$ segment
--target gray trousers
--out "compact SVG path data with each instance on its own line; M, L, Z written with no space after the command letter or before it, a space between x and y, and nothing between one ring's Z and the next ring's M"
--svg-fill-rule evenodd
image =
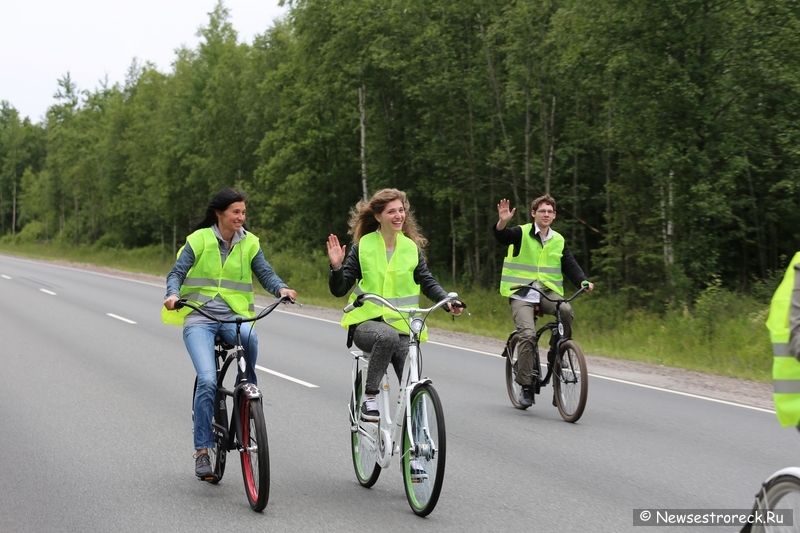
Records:
M530 386L534 369L534 347L536 330L534 308L536 304L516 299L509 298L510 305L515 326L519 333L518 350L518 371L514 381L523 386ZM574 316L574 311L568 303L563 303L560 307L565 336L570 338ZM538 305L544 314L555 315L557 305L541 297ZM560 296L553 291L546 291L547 296L555 298Z
M399 381L402 375L403 366L408 352L409 335L402 334L397 330L384 322L368 320L357 325L354 332L353 339L356 346L363 351L371 353L365 386L365 394L377 394L379 390L379 384L391 361Z

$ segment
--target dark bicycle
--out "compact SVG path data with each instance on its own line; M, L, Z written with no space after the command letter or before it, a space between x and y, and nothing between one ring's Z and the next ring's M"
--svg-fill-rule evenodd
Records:
M267 430L263 412L262 393L255 384L248 383L245 377L247 366L240 330L243 323L256 321L268 315L283 302L295 302L287 296L282 296L256 316L251 318L220 319L208 313L201 307L185 299L177 300L176 309L186 306L217 322L236 324L236 345L226 344L218 334L215 340L215 360L217 371L217 384L212 425L215 443L208 451L213 471L212 477L205 480L217 484L224 475L227 452L239 450L246 493L251 507L256 512L262 511L268 503L270 484L270 472ZM224 380L229 366L236 362L237 375L233 391L225 387ZM232 415L229 421L227 401L232 398ZM197 378L195 378L193 397L197 387Z
M553 377L554 394L553 401L563 419L568 422L576 422L581 416L585 408L588 392L588 374L583 350L577 342L564 335L564 330L560 309L562 304L572 301L587 288L589 282L585 282L579 290L569 298L550 298L542 291L530 285L517 285L510 289L515 290L527 287L537 291L544 298L556 304L556 320L537 329L534 340L534 373L531 389L533 400ZM519 332L515 329L509 336L502 355L506 358L505 375L508 394L512 404L518 409L524 410L528 408L518 402L521 386L515 380L518 370L518 352ZM546 332L550 333L549 350L547 356L547 372L543 374L539 351L539 341ZM537 318L543 316L537 304L535 310Z

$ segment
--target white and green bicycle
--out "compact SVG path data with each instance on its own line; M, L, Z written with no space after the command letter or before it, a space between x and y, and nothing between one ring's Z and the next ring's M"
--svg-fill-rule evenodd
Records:
M352 387L349 409L352 456L356 477L361 485L368 488L375 484L383 468L389 466L394 455L400 455L406 496L413 512L420 516L427 516L436 506L441 490L445 471L446 441L444 416L439 397L430 379L422 376L422 360L419 337L427 317L433 311L447 304L456 305L457 293L449 293L447 297L430 308L397 308L390 302L375 294L364 293L346 307L343 312L349 312L369 301L385 306L401 314L408 323L410 331L408 351L398 392L392 394L387 371L381 380L378 401L380 415L379 422L362 421L359 412L367 374L370 354L353 350Z

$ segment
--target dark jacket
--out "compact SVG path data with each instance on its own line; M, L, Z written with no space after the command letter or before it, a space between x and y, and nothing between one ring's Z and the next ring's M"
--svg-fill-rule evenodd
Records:
M331 294L337 297L345 296L357 281L362 278L362 274L358 251L358 244L353 244L342 268L335 271L331 269L329 279L329 287ZM420 250L418 264L414 271L414 282L420 285L422 293L433 302L439 302L447 296L447 292L440 286L431 273Z
M561 260L561 266L563 275L577 287L580 287L581 283L588 280L582 269L565 243ZM498 230L495 223L492 227L495 239L501 244L507 246L513 246L513 256L518 256L521 248L522 238L522 226L507 227L502 230ZM536 224L531 225L530 235L541 243L541 240L536 232ZM528 291L528 289L522 289L516 293L523 297Z

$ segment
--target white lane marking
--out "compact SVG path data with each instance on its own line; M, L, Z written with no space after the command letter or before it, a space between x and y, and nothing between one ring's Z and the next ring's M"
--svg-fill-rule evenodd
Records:
M108 314L106 315L111 317L130 324L137 324L136 322L112 313L106 313Z
M749 405L727 401L695 394L683 392L635 382L591 373L587 373L590 377L607 380L640 387L704 400L717 403L759 411L772 414L776 411ZM491 356L499 358L503 358L502 354L496 354L437 342L429 341L429 343L447 347Z
M590 376L598 378L621 383L670 393L690 397L737 407L759 411L772 414L775 414L775 411L763 408L718 399L664 388L633 382L625 380L592 374L590 372Z
M10 255L0 254L5 257L22 262L33 263L38 265L61 269L111 278L126 281L153 286L156 287L164 288L166 281L164 284L160 284L114 275L82 269L53 264L46 262L36 261L23 259L15 256Z
M279 309L276 309L276 311L281 313L305 318L339 325L341 322L328 319L320 318L288 311Z
M258 365L256 365L256 369L293 382L310 388L318 388L318 386L293 377L274 371ZM308 317L305 315L297 315L294 313L276 309L275 311L294 315L298 316L302 316L308 318L314 318L312 317ZM265 309L265 306L255 305L255 307L261 309Z
M40 291L50 295L57 295L57 293L50 291L46 289L40 288Z
M310 388L318 388L318 386L298 379L266 368L258 365L256 365L256 369L296 383Z
M0 277L1 277L5 279L11 280L12 278L6 275L0 275Z
M772 414L776 411L758 407L719 399L690 393L683 392L635 382L591 373L587 373L590 377L607 380L640 387L704 400L742 408L754 410ZM430 340L429 343L452 348L487 355L503 359L502 355L436 342Z
M462 347L443 343L432 341L428 341L428 343L451 348L456 349L492 356L498 358L505 358L500 354L491 353L479 350Z

